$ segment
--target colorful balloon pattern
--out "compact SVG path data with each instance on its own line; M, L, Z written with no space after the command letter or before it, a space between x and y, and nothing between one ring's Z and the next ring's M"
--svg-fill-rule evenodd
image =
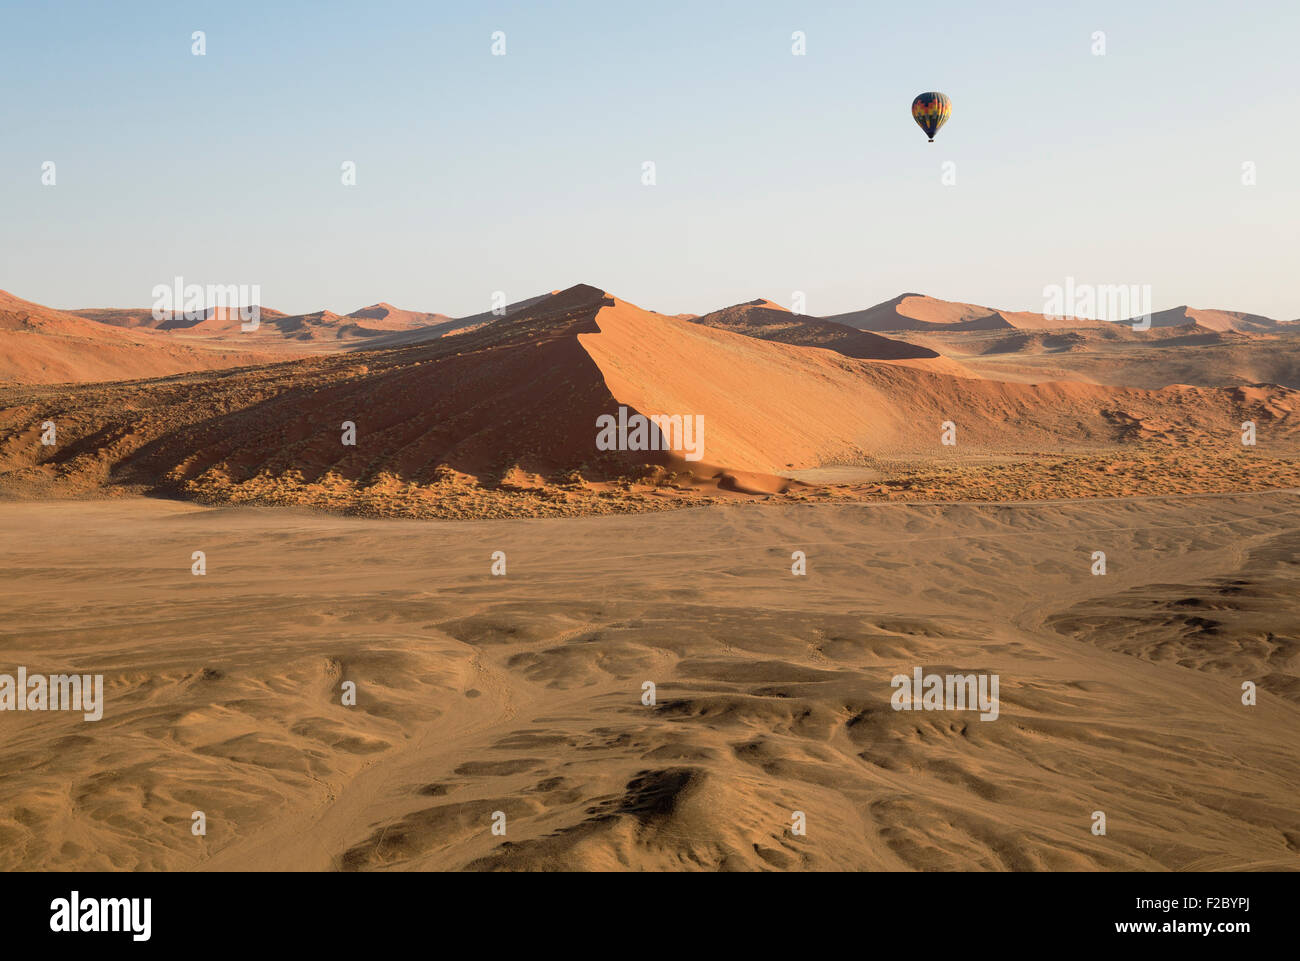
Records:
M951 100L945 95L938 92L926 92L917 96L912 103L912 116L932 143L936 133L950 117L952 110Z

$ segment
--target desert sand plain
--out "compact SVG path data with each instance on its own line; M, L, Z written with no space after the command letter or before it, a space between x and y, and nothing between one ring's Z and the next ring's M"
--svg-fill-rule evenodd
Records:
M698 317L658 315L583 286L523 302L502 319L401 311L372 330L331 312L286 321L247 343L228 330L151 330L139 312L61 311L0 299L0 339L10 359L0 394L0 593L6 669L104 674L104 719L53 713L0 714L0 866L6 869L331 870L523 869L1182 870L1293 869L1300 866L1300 570L1300 428L1294 334L1279 322L1221 311L1174 313L1141 335L1112 326L1070 325L910 295L841 319L798 318L762 299ZM594 418L612 407L704 415L704 460L594 452ZM892 676L924 672L999 675L1000 713L892 710ZM126 380L130 355L148 356L148 380ZM340 445L341 422L357 424L358 444ZM958 445L940 446L942 422L956 424ZM59 425L56 445L39 442L45 420ZM1242 682L1258 684L1258 704L1242 704ZM205 812L207 835L191 834L192 812ZM356 706L340 703L344 682L356 684ZM206 574L191 573L192 552L204 551Z

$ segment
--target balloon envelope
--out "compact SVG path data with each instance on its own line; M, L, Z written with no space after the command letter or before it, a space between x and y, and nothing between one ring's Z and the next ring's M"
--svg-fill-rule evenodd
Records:
M947 96L938 92L925 92L917 96L912 102L912 116L932 143L936 133L948 119L952 110L951 102Z

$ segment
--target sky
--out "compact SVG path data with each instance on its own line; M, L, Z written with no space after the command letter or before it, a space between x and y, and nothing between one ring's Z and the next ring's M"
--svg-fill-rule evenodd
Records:
M457 316L488 310L498 290L510 301L584 282L661 313L699 313L762 296L786 305L801 291L807 314L826 315L863 308L908 291L1002 308L1041 311L1049 285L1147 285L1154 310L1182 304L1300 318L1300 58L1300 4L1292 0L1037 3L693 2L215 2L6 2L0 5L0 288L52 307L150 306L156 284L259 284L263 305L295 313L327 308L343 313L379 301ZM931 145L910 117L911 98L930 89L948 94L954 114ZM192 54L193 31L205 32L206 55ZM356 185L342 184L342 164L356 164ZM494 31L505 33L505 56L492 55ZM796 30L806 36L806 54L791 53ZM644 162L654 162L655 185L643 184ZM55 184L42 184L45 162L54 162Z

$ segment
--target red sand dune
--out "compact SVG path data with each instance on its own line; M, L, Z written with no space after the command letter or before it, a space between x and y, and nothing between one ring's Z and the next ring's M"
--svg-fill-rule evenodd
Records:
M1231 450L1243 419L1256 419L1268 444L1296 438L1298 392L1271 386L1219 389L1178 386L1154 391L1061 382L1035 385L978 380L916 369L895 361L858 359L829 350L771 342L645 311L582 284L542 299L503 322L409 348L332 355L211 378L178 388L133 384L125 395L113 387L80 389L50 403L19 405L4 425L30 432L43 415L57 415L69 444L98 436L115 438L90 476L171 489L223 487L257 477L299 477L309 483L331 473L361 485L385 475L419 483L433 482L447 469L497 482L516 471L553 478L573 470L588 478L636 473L636 465L661 464L744 487L740 474L767 475L887 454L939 455L941 422L955 422L963 452L1099 450L1137 441L1173 445L1211 444ZM689 462L669 452L599 452L595 446L597 418L623 407L642 413L704 417L703 461ZM44 454L23 433L6 446L5 469L24 470ZM360 440L354 448L339 444L342 422L355 422ZM52 454L42 470L71 469Z
M145 328L169 331L184 331L209 322L213 328L238 330L238 324L230 323L240 317L237 310L217 307L207 309L201 317L186 318L183 312L176 314L169 313L161 318L154 318L152 308L141 308L82 308L66 312L83 318L114 326L132 328ZM284 317L285 313L266 307L260 307L260 319L267 320Z
M615 399L644 412L702 413L707 423L706 460L733 468L765 472L853 460L880 452L936 452L941 421L957 423L962 443L1000 449L1059 449L1065 446L1103 445L1138 435L1177 442L1230 441L1236 436L1245 406L1289 435L1297 429L1297 392L1277 387L1256 387L1261 396L1242 397L1229 390L1181 387L1150 391L1063 382L1034 385L975 380L771 343L655 316L616 300L595 314L599 334L582 334L578 338L600 368Z
M370 331L396 331L442 324L453 319L445 314L405 310L384 302L353 311L345 316L359 322L359 326Z
M341 315L328 310L292 315L266 307L260 307L258 334L277 333L293 339L319 339L361 338L445 323L453 318L443 314L406 310L382 302ZM205 310L202 317L186 318L183 314L156 320L150 308L84 308L66 312L83 318L118 327L153 329L211 336L246 335L240 326L247 321L239 311L233 308L213 307Z
M504 319L523 315L529 308L546 302L559 291L553 291L549 293L529 298L506 305L499 316L490 310L459 318L450 319L409 330L401 331L378 337L366 344L357 346L351 349L364 350L381 347L409 346L432 341L450 334L473 330Z
M1007 311L970 304L945 301L915 293L908 293L864 310L829 316L822 319L869 331L922 331L935 332L978 331L1002 329L1051 330L1094 328L1105 326L1104 321L1070 318L1052 319L1036 313Z
M155 319L150 308L123 309L87 308L66 312L85 319L120 328L157 330L174 334L181 342L275 353L276 359L347 348L352 344L404 332L435 331L439 334L466 326L443 314L406 310L381 302L343 315L327 310L292 315L265 307L260 308L259 325L255 330L245 330L246 318L237 308L209 307L197 318L188 318L181 314Z
M1222 332L1261 333L1287 329L1288 321L1280 321L1260 315L1224 310L1195 308L1185 305L1154 313L1150 316L1150 326L1154 328L1181 327L1195 325L1204 330ZM1124 321L1128 326L1132 321Z
M262 364L278 359L272 355L255 350L181 343L158 331L112 325L29 302L0 290L0 381L23 383L65 383L140 379L187 372Z
M343 316L327 309L301 314L285 314L278 311L262 310L257 329L250 332L242 329L247 320L237 309L211 308L202 320L165 322L162 328L211 338L236 337L259 339L275 338L296 342L325 342L358 340L443 322L447 319L444 315L403 310L381 302Z
M802 346L823 347L851 357L866 359L937 359L940 355L935 351L837 323L803 315L797 315L769 300L758 299L718 310L695 318L687 317L672 318L692 320L696 323L761 339Z

